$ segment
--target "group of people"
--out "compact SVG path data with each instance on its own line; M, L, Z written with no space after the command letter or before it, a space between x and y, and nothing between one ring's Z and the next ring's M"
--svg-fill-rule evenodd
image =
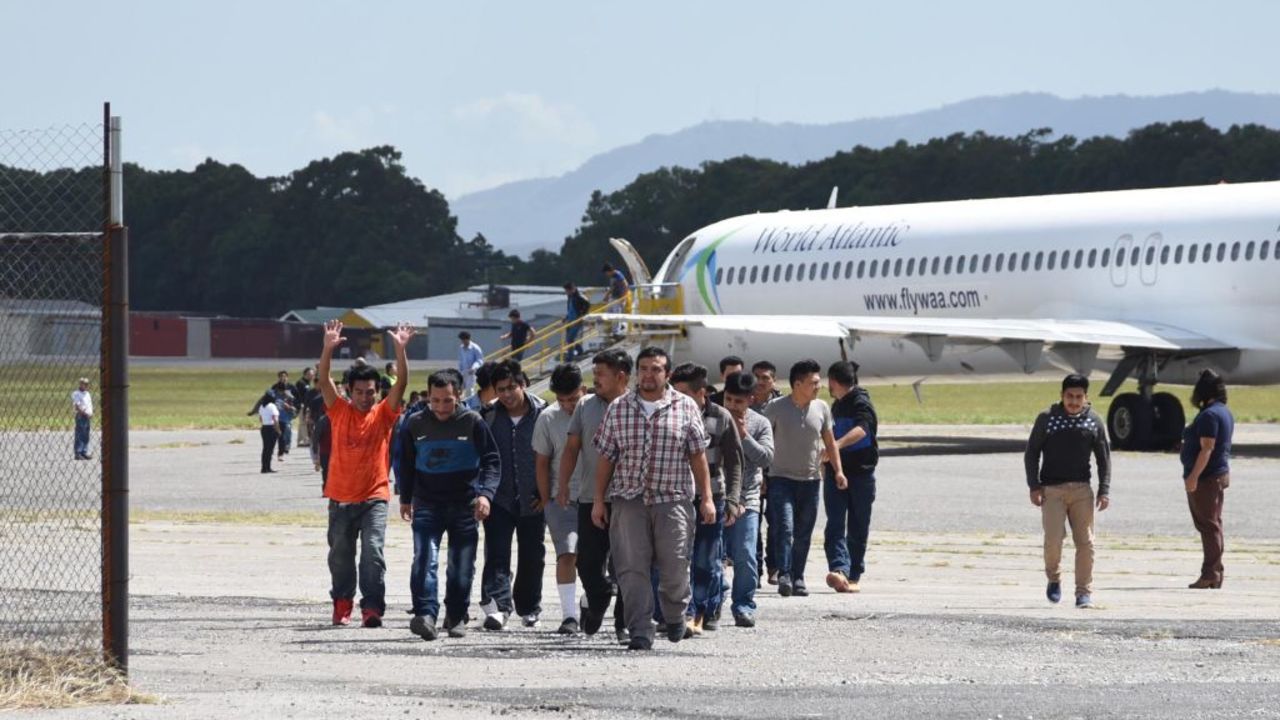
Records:
M860 591L876 485L878 417L854 362L840 361L824 369L832 403L822 400L823 368L814 360L802 360L789 368L787 396L775 389L776 367L764 360L750 367L734 356L721 361L721 388L711 387L707 368L689 363L675 365L663 348L646 347L634 357L613 348L594 355L591 392L575 364L558 365L551 377L552 403L533 394L517 360L475 365L475 394L461 371L450 369L431 373L424 391L402 408L408 377L404 348L414 331L402 326L391 335L397 351L392 385L380 399L380 373L369 367L353 367L344 374L345 398L329 374L332 351L342 342L340 322L327 323L317 382L330 424L331 454L326 485L334 625L350 623L358 584L362 625L380 627L386 609L383 540L393 489L413 534L410 631L426 640L467 634L477 560L481 560L478 626L496 633L515 621L529 628L541 623L546 531L552 536L561 634L597 634L612 604L615 637L632 650L649 650L659 634L674 642L719 629L726 604L734 625L753 628L757 621L756 593L768 582L781 598L808 596L807 560L821 500L825 510L826 585L839 594ZM1107 508L1111 465L1104 425L1087 403L1088 379L1073 374L1063 381L1061 400L1037 419L1025 452L1030 498L1043 514L1048 600L1061 599L1059 560L1067 524L1076 543L1076 604L1091 605L1093 511ZM1228 483L1231 422L1220 377L1207 373L1192 395L1202 412L1187 430L1184 478L1193 516L1205 535L1205 565L1195 587L1221 586L1221 491ZM441 593L439 566L447 534L447 568ZM1091 459L1098 466L1098 491L1093 493Z

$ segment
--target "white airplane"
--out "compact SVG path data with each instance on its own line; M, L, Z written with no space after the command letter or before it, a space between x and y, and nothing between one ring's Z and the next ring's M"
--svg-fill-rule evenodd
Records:
M682 312L664 315L613 314L601 320L635 322L652 329L680 329L673 351L712 368L725 354L773 361L784 378L790 363L809 356L825 364L843 356L858 361L864 375L894 376L1033 372L1048 365L1087 374L1096 367L1113 372L1101 395L1110 396L1129 376L1137 378L1140 391L1116 396L1107 422L1114 443L1118 448L1157 449L1175 444L1185 420L1181 405L1171 394L1152 391L1157 382L1189 384L1205 366L1219 370L1232 385L1280 383L1280 182L1257 183L766 213L731 218L700 229L676 245L655 276L651 292L684 298ZM628 264L636 275L648 273L632 254Z

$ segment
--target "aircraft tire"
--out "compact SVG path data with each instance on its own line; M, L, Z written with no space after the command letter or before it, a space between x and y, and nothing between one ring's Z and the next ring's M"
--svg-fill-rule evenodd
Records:
M1152 403L1136 393L1123 393L1115 397L1108 412L1107 424L1112 446L1120 450L1135 450L1140 451L1150 449L1152 444L1154 425L1154 414Z
M1176 447L1181 438L1181 434L1186 421L1185 411L1181 402L1175 395L1165 392L1153 394L1152 400L1153 420L1152 449L1161 451L1170 450Z

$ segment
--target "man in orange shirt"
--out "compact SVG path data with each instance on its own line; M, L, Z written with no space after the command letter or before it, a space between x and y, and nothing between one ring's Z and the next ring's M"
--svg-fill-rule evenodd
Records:
M341 321L326 322L323 348L318 367L319 383L329 418L331 451L325 495L329 500L328 563L332 579L333 625L344 625L349 622L357 583L356 542L360 541L359 587L361 592L362 626L380 627L385 609L385 561L383 552L389 500L389 443L408 381L406 346L414 334L413 329L402 324L391 334L396 354L396 379L385 399L379 401L380 373L370 366L352 367L345 379L349 399L340 397L332 379L330 363L333 350L344 341Z

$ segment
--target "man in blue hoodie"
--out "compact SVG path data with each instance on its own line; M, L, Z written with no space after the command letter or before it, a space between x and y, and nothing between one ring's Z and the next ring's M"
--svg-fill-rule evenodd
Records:
M546 526L536 479L536 455L533 448L534 427L546 403L526 390L527 380L518 361L508 360L495 366L491 379L499 400L483 415L492 430L501 459L501 479L495 494L492 512L484 523L485 539L481 607L485 614L484 630L501 631L513 611L522 617L525 627L536 627L540 617ZM518 540L517 567L513 589L511 567L512 535Z
M872 509L876 494L875 470L878 462L878 419L868 392L858 384L856 363L841 360L830 366L828 372L828 388L835 401L832 406L835 438L848 483L843 489L836 486L831 465L824 465L824 504L827 516L824 538L824 548L830 568L825 582L838 593L859 592L859 583L865 570L865 560Z
M479 538L478 523L488 519L501 474L500 459L491 431L478 414L460 406L461 388L458 373L442 370L429 378L428 408L408 415L400 430L400 451L396 468L403 521L412 521L414 553L410 582L414 617L410 623L410 631L428 641L438 637L436 622L439 612L437 571L441 541L446 530L449 534L449 552L445 598L446 615L444 627L450 637L464 637Z

